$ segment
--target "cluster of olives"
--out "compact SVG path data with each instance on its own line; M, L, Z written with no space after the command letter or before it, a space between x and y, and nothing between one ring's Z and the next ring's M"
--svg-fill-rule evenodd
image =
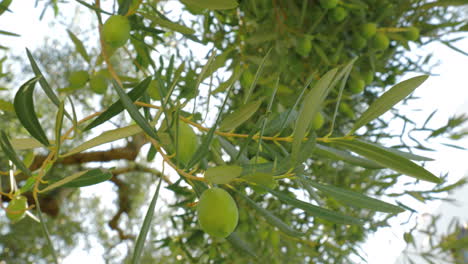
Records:
M90 76L88 72L83 70L71 72L68 79L70 88L74 89L78 89L84 87L89 81L89 86L94 93L101 94L105 94L108 84L107 78L106 78L104 73L100 72L97 73L92 76Z

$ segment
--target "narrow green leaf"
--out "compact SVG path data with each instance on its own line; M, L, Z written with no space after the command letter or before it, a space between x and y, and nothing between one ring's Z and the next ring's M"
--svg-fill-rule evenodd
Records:
M71 31L67 30L67 32L70 38L74 44L77 51L83 58L83 59L89 63L90 62L90 58L83 44L79 38L73 33Z
M121 0L123 1L119 1L119 6L118 11L117 11L119 15L125 16L127 13L131 5L134 0Z
M0 4L0 15L4 13L6 11L13 0L3 0Z
M119 96L124 106L125 107L132 118L142 129L147 135L157 140L158 138L157 134L153 126L151 126L148 122L138 110L138 109L133 103L133 102L124 91L122 87L114 80L113 81L113 85Z
M203 76L203 79L205 79L209 77L215 72L219 69L223 67L228 59L229 59L229 56L234 49L234 47L229 47L231 48L228 48L221 54L215 57L213 61L209 66Z
M81 171L54 182L39 192L41 193L48 192L58 187L75 188L83 187L97 184L108 180L112 177L112 173L102 169L93 169L89 170Z
M144 17L150 20L156 24L164 28L165 28L184 34L190 35L195 34L195 30L171 21L157 16L146 13L140 12Z
M276 117L267 123L264 133L267 135L272 135L276 134L280 132L282 128L289 126L292 122L296 120L298 113L295 109L289 109L281 113Z
M156 189L144 219L143 224L140 230L137 240L135 244L135 249L132 256L132 260L131 262L132 264L136 264L140 263L140 259L149 230L150 230L151 224L153 217L156 204L159 194L159 192L163 177L160 177L159 182Z
M187 3L187 4L201 8L204 8L218 10L230 9L234 8L238 6L238 4L236 0L182 0L182 2Z
M262 102L262 100L258 100L256 101L250 102L240 107L236 110L225 117L221 123L219 129L223 131L230 131L236 128L251 118L258 110Z
M331 139L330 142L338 146L339 146L363 156L383 166L394 170L398 172L418 179L440 184L443 181L425 169L402 156L363 141L358 140L336 139Z
M34 196L34 199L37 213L40 221L43 234L46 238L47 243L50 248L51 253L55 264L57 264L59 263L57 258L55 250L46 225L42 213L39 201L38 202L37 196Z
M238 156L239 152L235 147L235 146L231 144L228 140L223 137L217 137L218 140L221 146L231 158L233 160ZM249 160L245 154L241 154L238 159L238 160L243 164L249 163Z
M20 194L22 194L27 192L33 188L36 181L37 180L33 177L29 177L26 181L24 185L19 189Z
M30 177L33 176L31 172L19 158L15 152L5 132L1 130L0 142L0 146L5 154L12 163L25 174Z
M305 235L304 233L296 230L290 227L279 218L274 215L267 210L257 204L247 196L239 191L236 191L236 193L246 200L249 205L254 209L262 216L263 216L268 223L274 226L275 226L281 231L290 236L297 237Z
M100 125L115 116L121 112L125 109L123 105L121 100L118 100L109 107L106 111L101 114L92 122L88 125L86 127L83 131L86 131ZM127 95L133 103L135 101L143 95L147 89L151 81L151 77L147 77L130 91Z
M49 146L50 144L43 130L41 125L38 120L34 108L34 103L33 96L34 88L36 83L40 77L36 77L31 79L22 85L16 94L14 100L14 106L16 114L21 123L26 130L35 138L45 146Z
M15 33L2 30L0 30L0 34L9 36L13 36L17 37L21 35Z
M86 150L106 143L112 142L116 140L128 137L136 134L142 132L142 129L137 125L131 125L126 127L105 131L100 135L87 141L76 147L71 150L65 154L61 155L61 157L66 157Z
M430 76L426 75L414 77L399 83L394 86L374 101L369 107L359 118L355 123L352 129L348 134L352 134L358 129L376 118L380 116L392 108L396 104L405 98L410 94L426 80Z
M320 109L323 102L326 97L331 89L331 84L338 70L339 69L335 68L326 73L312 88L305 96L301 109L299 111L299 115L295 127L293 136L292 149L291 160L294 161L299 153L301 145L310 127L311 122ZM312 78L310 78L306 85L306 87L310 85Z
M399 213L405 210L399 207L376 199L369 197L357 192L348 190L343 188L336 187L331 185L320 184L311 180L307 179L307 182L312 186L328 195L332 196L338 200L339 200L356 207L366 208L371 210L392 213Z
M228 241L236 248L248 254L253 257L257 258L257 257L256 253L252 250L252 245L251 245L240 237L237 233L237 231L235 231L231 233L226 239Z
M211 142L212 141L215 134L214 134L219 123L221 118L221 114L226 105L234 83L238 80L239 76L236 76L238 77L234 79L229 88L226 96L218 114L215 124L212 127L208 132L206 136L200 145L197 149L195 153L190 160L187 165L186 168L190 168L198 162L208 153Z
M105 11L101 9L96 7L93 5L89 4L84 1L80 0L75 0L86 7L99 13L105 14L108 15L114 15L113 13Z
M255 75L254 80L251 84L249 89L245 95L244 101L244 105L245 104L249 101L250 97L253 92L254 89L257 84L258 80L260 76L263 71L264 65L265 67L266 60L272 49L269 49L267 53L263 58Z
M58 97L50 87L47 81L47 80L43 77L39 79L39 82L42 88L51 101L58 107L60 105L60 101ZM32 55L28 49L26 49L27 55L31 65L32 69L36 76L44 76L40 70L37 64ZM71 119L71 118L66 112L66 116Z
M64 112L64 102L61 102L61 103L57 112L55 126L55 147L58 154L61 146L61 132L63 124Z
M10 141L13 148L13 149L18 150L24 150L37 148L44 147L40 142L33 138L14 138Z
M104 182L112 178L112 174L108 171L101 169L93 169L88 171L79 177L62 185L62 187L72 188L76 188L94 185L99 183Z
M205 172L204 177L210 182L214 184L226 184L230 182L234 179L240 176L242 172L242 167L233 165L222 165L220 166L208 168Z
M294 198L279 191L273 190L268 188L264 186L259 185L259 187L266 190L281 200L285 202L303 210L316 217L336 223L344 224L348 224L363 225L362 221L356 218L339 213L320 207L311 204Z
M318 155L323 157L327 157L332 159L345 161L362 167L374 169L381 169L382 167L381 165L370 160L357 156L353 155L349 152L322 145L318 144L317 144L315 150L314 148L314 153Z
M365 141L364 143L370 144L387 151L391 152L395 154L406 158L410 160L421 161L433 161L435 160L431 158L418 155L409 152L405 152L397 149L396 148L386 147L370 142ZM363 141L359 139L358 139L354 139L358 141Z

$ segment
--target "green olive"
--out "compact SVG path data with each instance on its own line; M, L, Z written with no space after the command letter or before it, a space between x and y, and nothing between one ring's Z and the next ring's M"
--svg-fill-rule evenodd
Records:
M103 75L97 74L90 79L89 84L92 91L98 94L105 94L108 84L107 85L107 80Z
M336 7L338 3L338 0L320 0L320 4L322 8L327 9L332 9Z
M312 121L312 129L314 130L318 130L323 127L324 122L324 118L321 112L317 113Z
M82 70L80 71L72 72L69 76L68 80L71 88L80 88L84 86L87 82L89 79L89 75L87 71Z
M365 88L365 84L366 84L364 80L359 78L351 78L348 84L350 89L351 93L355 94L359 94L359 93L363 92L364 88Z
M310 54L312 47L312 41L310 37L306 36L299 39L298 41L295 49L297 53L303 57L308 57L309 53Z
M366 71L362 71L360 75L363 80L364 80L366 85L370 85L373 82L374 78L374 72L370 70Z
M6 210L6 214L9 219L10 219L12 223L15 223L22 219L25 215L26 210L28 206L27 203L27 198L23 196L16 196L10 201L8 206Z
M353 37L352 41L352 45L354 49L360 50L367 46L367 42L366 38L363 37L358 34L355 34Z
M216 188L211 188L204 191L201 196L197 207L198 221L202 230L212 236L217 237L224 238L228 236L233 232L237 225L239 216L236 203L229 193L222 189L215 187Z
M130 37L130 24L127 18L123 16L119 15L114 15L110 17L104 24L102 30L104 41L112 47L116 48L122 46L126 44Z
M373 41L374 47L378 50L384 50L388 48L389 46L390 41L388 37L383 33L381 32L377 32L373 39Z
M332 8L330 15L331 20L338 23L342 21L346 18L348 13L347 13L346 9L345 9L341 7L337 7L333 9Z
M375 35L377 31L377 24L373 23L366 23L361 26L361 33L364 38L369 39Z
M419 39L420 31L418 28L414 27L409 27L403 34L405 38L406 39L412 41L417 41L415 40Z

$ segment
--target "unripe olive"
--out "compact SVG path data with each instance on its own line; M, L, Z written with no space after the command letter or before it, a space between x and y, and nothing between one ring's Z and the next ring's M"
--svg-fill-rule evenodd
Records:
M351 93L355 94L359 94L359 93L363 92L363 91L365 87L365 82L363 79L357 78L351 78L348 84L350 89Z
M367 40L363 37L358 34L353 35L352 46L355 49L360 50L367 46Z
M147 90L150 97L154 100L158 100L158 101L162 99L160 94L159 87L159 81L157 80L152 80L149 85L148 90Z
M378 50L384 50L388 48L390 41L388 37L383 33L381 32L377 32L373 39L373 41L374 47Z
M6 214L9 219L14 223L17 222L22 219L25 215L26 210L28 206L27 203L27 198L23 196L16 196L10 201L8 206L6 210Z
M419 38L420 32L420 30L418 28L414 27L409 27L403 34L405 38L406 39L411 41L415 41Z
M370 70L366 71L361 72L361 78L365 81L366 85L370 85L373 82L374 78L374 72Z
M239 216L238 213L238 209L236 203L229 193L222 189L215 187L216 188L211 188L204 191L201 196L197 208L198 219L201 229L210 235L216 237L224 238L228 236L233 232L237 225Z
M72 72L69 76L68 80L71 88L80 88L84 86L89 79L89 75L87 71L82 70L80 71Z
M322 114L323 113L319 113L321 112L317 113L312 121L312 128L313 130L317 130L321 128L323 126L324 122L324 118Z
M89 84L92 91L98 94L105 94L107 87L107 80L103 75L97 74L90 79Z
M347 116L352 119L354 119L355 116L354 111L349 105L345 103L341 103L339 106L339 111L343 113Z
M336 7L338 3L338 0L320 0L320 4L322 8L327 9L331 9Z
M299 39L296 45L296 47L295 49L297 53L303 57L308 57L309 53L310 54L312 47L312 41L310 37L306 36Z
M195 153L198 147L198 138L191 126L184 122L180 121L179 120L178 137L178 147L179 151L177 155L180 161L181 161L185 164L187 164Z
M111 46L115 48L120 47L126 44L126 43L130 37L130 24L127 18L123 16L119 15L114 15L110 17L104 24L102 30L104 41Z
M331 18L332 21L337 22L337 23L342 21L346 18L347 14L347 10L341 7L337 7L333 9L332 9L330 14Z
M361 33L364 38L369 39L375 35L377 31L377 25L374 23L366 23L361 26Z

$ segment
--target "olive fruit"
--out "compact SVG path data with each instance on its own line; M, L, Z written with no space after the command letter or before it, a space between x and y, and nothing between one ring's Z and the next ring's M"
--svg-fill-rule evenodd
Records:
M419 38L420 32L418 28L414 27L409 27L403 34L405 38L406 39L411 41L415 41Z
M14 223L17 222L22 219L25 215L26 210L28 206L27 203L27 198L23 196L16 196L10 201L8 206L6 210L6 214L9 219Z
M363 37L358 34L356 34L353 36L352 43L352 47L355 49L360 50L367 46L367 42L366 38Z
M366 85L370 85L373 82L374 78L374 72L370 70L366 71L362 71L360 75L363 80L364 80Z
M345 103L341 103L339 106L339 111L343 113L350 118L353 119L355 118L354 110L347 104Z
M98 94L105 94L107 87L107 80L104 76L100 74L96 74L96 75L92 77L89 81L89 84L92 91Z
M125 45L130 37L130 24L127 18L123 16L119 15L113 15L107 19L103 26L102 31L104 41L112 47L116 48Z
M177 158L181 163L186 165L190 160L196 151L198 147L198 140L197 136L193 130L188 124L184 122L179 120L179 123L177 139L178 149ZM162 124L159 130L160 137L164 148L170 152L175 152L175 148L176 144L175 140L176 128L176 123L172 124L171 128L171 132L173 136L174 141L173 142L167 131L167 121L163 120Z
M374 23L366 23L361 26L361 33L364 38L369 39L375 35L377 31L377 25Z
M300 38L297 43L295 49L297 53L303 57L308 57L309 53L310 54L312 47L312 41L310 37L309 36L305 36L305 37Z
M89 75L87 71L82 70L80 71L72 72L69 76L68 80L71 88L80 88L84 86L87 82L89 79Z
M388 48L390 41L388 37L383 33L381 32L377 32L373 39L373 41L374 47L378 50L384 50Z
M324 119L323 115L319 112L320 113L317 113L312 121L312 128L313 130L317 130L321 128L322 127L324 123Z
M239 216L236 203L229 193L222 189L215 187L216 188L211 188L204 191L201 196L197 207L197 211L199 224L202 230L212 236L217 237L224 238L228 236L233 232L237 225Z
M337 22L337 23L342 21L346 18L347 14L347 10L341 7L337 7L333 9L332 9L330 14L331 18L332 21Z
M327 9L332 9L336 7L338 3L338 0L320 0L320 4L322 8Z
M148 90L147 90L150 97L154 100L161 100L161 97L159 89L159 81L157 80L152 80L149 85Z
M363 92L364 88L365 88L365 84L366 84L364 80L359 78L351 78L348 84L350 89L351 93L355 94L359 94L359 93Z

